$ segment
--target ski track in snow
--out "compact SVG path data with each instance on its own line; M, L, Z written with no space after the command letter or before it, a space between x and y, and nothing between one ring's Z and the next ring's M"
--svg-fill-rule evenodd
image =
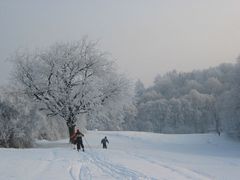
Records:
M109 161L98 151L89 147L88 151L82 152L77 152L80 156L81 159L69 161L70 165L68 169L69 174L72 180L93 180L93 173L88 166L100 169L105 177L109 177L109 179L126 180L158 180L155 178L146 176L146 175L140 172L130 169L119 164L115 164ZM138 153L127 152L131 156L143 160L156 165L161 169L165 169L174 173L178 174L180 179L205 180L210 180L211 178L199 173L186 169L168 165L162 162L154 160ZM56 154L52 151L52 160L54 160L54 156L56 159ZM44 167L45 171L49 165L50 167L50 160L48 166ZM160 178L164 180L166 178Z
M181 168L174 166L171 165L171 166L159 161L154 160L149 158L150 157L146 158L145 156L133 153L127 153L138 158L139 158L143 160L152 163L150 164L155 164L161 167L169 170L173 172L175 172L181 176L186 179L205 180L211 180L211 177L209 176L204 175L199 173L195 171L194 171L184 168L181 167Z
M101 153L94 151L96 150L89 149L89 151L84 153L80 153L81 157L85 160L82 163L82 164L77 161L72 163L70 167L69 172L73 180L91 180L92 178L92 173L90 169L87 165L83 165L88 163L92 163L92 166L95 166L100 169L107 176L113 177L110 179L117 179L122 180L120 179L133 180L156 180L156 178L150 177L147 176L137 171L128 168L121 165L112 163L113 162L108 161L103 157L102 157ZM181 168L167 165L161 162L153 160L150 160L150 159L138 154L132 154L132 156L134 156L143 160L157 165L161 168L163 168L178 174L181 179L207 180L210 180L211 178L190 170L188 169Z
M89 163L86 161L88 161L82 153L81 156L82 157L84 158L80 161L79 160L70 162L69 173L72 179L73 180L90 180L92 179L92 175L90 170L86 164Z
M87 156L90 160L92 162L105 173L108 174L109 174L115 179L120 179L139 180L143 180L141 179L150 180L154 180L154 178L152 178L148 177L141 173L127 168L121 165L117 164L113 164L112 162L108 161L103 158L101 158L101 154L95 151L93 152L86 152ZM92 149L91 151L93 151Z
M171 140L172 137L176 138L180 136L147 134L136 133L136 134L127 132L122 134L109 132L105 134L112 140L108 150L103 150L99 144L99 137L104 136L104 132L95 132L87 134L91 145L85 140L86 152L73 150L71 145L65 140L50 142L40 142L38 148L20 150L14 150L0 149L0 159L1 157L0 167L0 179L15 180L48 180L52 179L81 180L211 180L219 179L224 180L226 179L237 180L239 176L240 154L238 151L240 147L237 143L228 144L222 140L215 143L226 143L225 149L217 151L216 155L211 151L212 145L208 143L204 144L205 140L200 138L201 141L193 142L187 152L183 151L177 151L182 142L177 139ZM197 143L201 143L203 150L199 155L195 147ZM196 138L189 135L190 140ZM175 151L163 151L167 149ZM227 153L221 153L227 149ZM170 145L163 143L170 142ZM195 152L189 155L188 152ZM213 137L209 134L209 138ZM154 138L160 137L158 140ZM27 173L24 173L27 168ZM153 141L148 140L153 139Z
M98 152L90 147L89 152L82 153L82 152L79 153L81 157L81 162L78 160L72 160L68 169L69 174L72 180L88 180L92 179L92 174L90 170L87 166L86 164L90 162L91 163L98 168L107 176L113 177L111 178L114 179L139 180L143 180L141 179L148 180L156 180L153 178L147 177L147 176L139 172L130 169L118 164L113 164L112 162L108 161ZM56 154L54 151L50 151L52 152L52 157L48 164L45 167L41 172L42 172L50 167L51 161L56 161L57 159ZM53 144L48 144L47 148L56 146L57 147L60 145L57 143L51 143Z
M92 175L90 169L86 166L83 165L80 170L80 173L79 180L91 180L92 179Z
M91 163L91 166L94 166L100 169L104 175L104 176L108 177L107 176L111 179L116 179L123 180L121 179L128 180L156 180L156 179L148 177L145 175L141 173L127 168L121 165L115 164L106 160L105 159L100 157L101 155L100 153L94 152L84 152L86 153L81 153L80 156L85 160L81 163L77 161L73 162L71 162L71 164L69 168L69 173L72 179L73 180L91 180L93 175L90 169L87 164Z
M79 164L80 163L75 163L71 165L69 169L69 173L72 179L73 180L91 180L92 178L91 172L89 168L87 166Z
M80 172L80 164L77 164L77 162L72 162L69 169L69 173L72 179L73 180L79 180Z

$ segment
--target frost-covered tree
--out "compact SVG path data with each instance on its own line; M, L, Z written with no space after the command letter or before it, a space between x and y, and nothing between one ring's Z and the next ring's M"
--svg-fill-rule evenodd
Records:
M142 97L145 90L144 84L139 80L135 83L135 90L134 88L136 101L139 101L139 98L141 98L141 95Z
M96 44L88 41L84 38L82 40L70 43L58 43L45 50L40 50L32 52L18 52L12 59L15 63L16 66L14 76L21 90L29 97L35 100L40 107L39 109L45 112L49 116L59 116L66 121L70 137L73 132L77 120L81 114L90 113L101 109L112 104L118 104L122 105L128 91L129 83L127 79L122 75L118 74L114 68L114 64L106 54L97 49Z
M214 77L210 77L207 81L207 85L206 86L209 91L210 89L210 92L208 93L215 94L219 94L217 93L221 92L222 84L218 79Z

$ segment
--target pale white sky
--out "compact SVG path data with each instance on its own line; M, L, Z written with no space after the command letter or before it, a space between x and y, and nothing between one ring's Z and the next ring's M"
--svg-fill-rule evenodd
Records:
M217 65L224 62L235 62L236 57L240 54L240 0L0 0L0 84L6 83L12 66L4 60L18 48L31 48L47 46L57 41L64 41L79 40L82 36L87 35L93 40L100 40L99 49L110 52L115 59L121 71L124 72L134 79L139 78L147 85L151 84L157 74L163 74L174 69L178 71L190 71L194 69L202 69Z

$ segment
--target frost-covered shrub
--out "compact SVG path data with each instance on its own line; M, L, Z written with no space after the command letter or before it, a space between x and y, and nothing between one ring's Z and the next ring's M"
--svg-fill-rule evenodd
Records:
M36 139L55 140L66 138L68 137L68 130L66 125L62 120L55 117L50 118L43 115L38 112L38 119L35 119L35 127L33 127L34 131L33 133L33 137Z
M24 126L26 125L20 117L20 114L8 101L4 100L5 101L0 100L0 130L1 128L0 135L0 147L7 147L5 148L11 147L18 148L31 147L33 144L33 140L30 133L26 127Z

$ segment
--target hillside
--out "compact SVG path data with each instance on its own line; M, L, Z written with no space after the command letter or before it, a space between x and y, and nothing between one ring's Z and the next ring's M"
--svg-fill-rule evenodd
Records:
M90 131L85 136L84 143L86 152L78 152L65 140L51 142L45 141L41 141L37 143L36 148L28 149L0 149L0 179L11 180L50 180L54 179L69 180L78 180L99 179L103 180L112 179L156 179L173 180L196 179L201 180L214 179L231 180L238 179L240 174L240 143L232 141L225 136L218 136L213 134L170 135L139 132L110 132ZM101 149L100 140L106 135L110 142L107 150Z

